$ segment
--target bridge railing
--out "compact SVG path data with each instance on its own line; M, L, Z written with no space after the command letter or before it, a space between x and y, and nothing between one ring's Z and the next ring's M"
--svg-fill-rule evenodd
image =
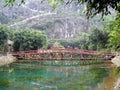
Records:
M68 48L64 49L55 49L41 50L33 50L25 51L11 52L12 55L16 55L30 53L30 54L41 53L51 53L58 52L62 52L67 53L65 52L71 53L75 53L80 54L78 53L87 54L95 54L97 52L95 51L94 51L90 50L92 51L87 50L83 50L75 49Z
M55 48L57 49L49 49L45 50L41 49L37 50L32 50L24 51L12 52L9 54L15 55L19 55L28 54L26 53L31 54L39 54L52 53L67 53L80 54L92 55L96 55L100 53L101 52L90 50L83 50L77 49L67 48L63 49L65 48L57 48L59 49ZM113 56L116 54L109 52L103 54L112 56L113 54Z

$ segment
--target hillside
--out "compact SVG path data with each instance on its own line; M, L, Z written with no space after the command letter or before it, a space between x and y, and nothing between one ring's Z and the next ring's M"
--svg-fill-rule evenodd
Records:
M59 6L54 10L45 2L41 4L39 0L28 0L25 5L19 6L15 5L14 7L9 7L3 8L0 12L0 22L1 24L5 24L9 26L11 28L16 30L25 29L32 29L41 30L46 33L49 39L69 39L75 37L76 37L82 33L80 32L90 33L92 28L95 27L97 27L102 28L103 26L106 22L100 20L100 15L97 16L92 19L88 20L85 16L84 11L84 5L77 5L76 3L72 3L69 5L63 5ZM2 6L1 4L0 6Z

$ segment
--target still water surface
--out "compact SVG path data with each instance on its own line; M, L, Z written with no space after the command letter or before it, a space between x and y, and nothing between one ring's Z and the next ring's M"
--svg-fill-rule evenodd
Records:
M105 64L103 64L97 65L99 64L93 65L71 65L67 64L57 65L46 65L41 62L22 62L18 63L14 63L8 66L0 67L0 90L114 90L114 85L117 80L117 77L113 75L113 68L109 67Z

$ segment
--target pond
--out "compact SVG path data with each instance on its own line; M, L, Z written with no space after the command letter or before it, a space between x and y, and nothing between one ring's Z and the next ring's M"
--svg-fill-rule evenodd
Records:
M44 64L48 61L44 62L42 61L36 62L17 62L7 66L0 67L0 90L114 90L114 87L118 77L113 74L113 72L114 68L108 66L111 64L99 64L87 65L69 64L67 61L61 62L59 62L55 61L58 63L63 63L61 64L50 64L54 61L50 61L48 62L49 64ZM67 64L65 63L67 62Z

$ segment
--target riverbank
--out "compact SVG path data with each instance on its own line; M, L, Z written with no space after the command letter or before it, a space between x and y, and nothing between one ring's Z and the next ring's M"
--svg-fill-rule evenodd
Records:
M8 54L9 55L3 56L1 56L0 59L0 66L7 65L16 61L15 57L12 56Z
M115 82L114 89L115 90L120 90L120 78L117 78L119 79Z
M120 67L120 55L119 55L115 57L110 61L118 67Z

